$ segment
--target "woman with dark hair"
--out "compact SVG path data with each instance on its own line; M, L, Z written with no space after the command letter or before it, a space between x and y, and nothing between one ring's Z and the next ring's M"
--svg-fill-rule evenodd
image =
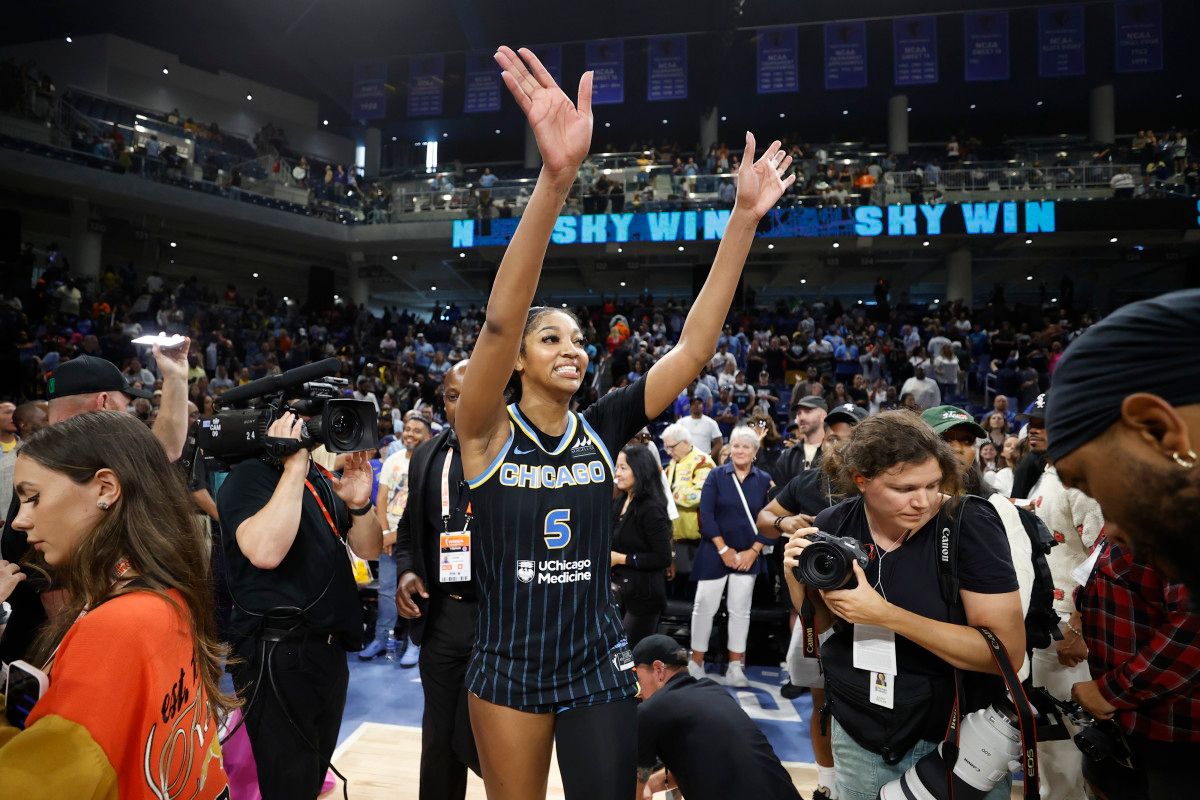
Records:
M6 797L144 798L174 796L218 799L228 792L217 735L220 717L237 703L219 688L224 653L215 629L208 540L196 522L192 502L179 471L169 464L161 445L147 427L129 414L103 411L84 414L43 429L22 444L13 475L20 508L12 524L40 554L65 592L68 606L49 621L29 661L48 676L49 686L27 715L22 732L0 726L0 782ZM0 561L0 587L16 585L16 567Z
M489 800L543 798L552 750L556 747L566 797L627 800L635 793L636 717L633 662L609 584L612 524L613 453L673 402L711 359L759 222L795 178L782 179L791 163L775 141L756 162L754 137L748 133L735 204L706 281L690 309L677 344L632 385L608 393L581 415L569 410L583 380L589 360L579 320L561 308L531 307L550 237L591 142L591 72L582 75L577 106L569 100L531 50L501 47L495 56L506 84L535 134L543 164L536 186L501 262L465 378L455 423L475 520L472 534L480 600L476 641L466 676L470 712ZM506 406L503 389L515 378L514 402Z
M818 633L834 624L834 634L821 649L839 792L847 800L878 797L881 786L899 777L943 740L954 701L954 670L989 674L997 671L988 642L972 626L987 626L998 636L1018 670L1024 661L1025 637L1018 585L1001 521L990 504L952 500L961 490L961 467L949 445L922 420L907 411L885 412L861 422L842 445L823 454L823 467L834 485L847 492L849 498L817 515L811 528L796 530L785 549L785 577L794 604L799 608L807 596L816 609L813 625ZM854 562L852 588L816 590L799 582L793 571L803 550L814 542L806 537L820 531L857 540L870 557L866 570ZM958 550L959 604L949 607L940 593L937 567L942 529L961 514ZM856 640L865 636L880 645L886 664L870 670L857 668ZM869 700L881 674L892 690L885 704ZM963 714L985 705L990 699L973 692L966 697ZM987 797L1008 797L1009 780L999 780Z
M977 465L980 471L985 477L990 473L994 474L1005 466L1003 458L999 453L999 448L989 439L980 444L977 450Z
M672 547L672 525L668 514L660 464L647 446L641 443L626 445L618 455L615 465L615 484L618 491L614 503L615 526L611 553L612 583L624 612L623 626L631 648L656 630L666 597L665 571L671 565Z
M984 427L988 433L988 438L995 446L998 450L1003 448L1005 440L1010 435L1007 417L1002 412L993 412L988 415Z

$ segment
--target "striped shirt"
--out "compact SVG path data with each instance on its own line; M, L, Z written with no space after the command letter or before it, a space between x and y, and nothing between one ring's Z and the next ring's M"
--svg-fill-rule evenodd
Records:
M619 616L612 602L610 580L614 456L646 422L643 380L609 394L580 414L569 412L562 437L547 437L524 418L516 404L508 407L510 435L499 454L483 473L468 480L475 525L480 603L476 643L467 672L467 689L486 701L511 707L561 705L588 698L597 703L633 696L636 687L633 666Z

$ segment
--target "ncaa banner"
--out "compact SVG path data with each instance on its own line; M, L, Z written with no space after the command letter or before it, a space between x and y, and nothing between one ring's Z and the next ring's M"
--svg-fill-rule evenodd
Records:
M866 63L867 59L866 26L864 22L841 22L824 24L825 64L825 89L830 90L864 88L867 84Z
M1039 77L1079 76L1085 74L1085 51L1084 8L1081 4L1044 7L1038 10L1038 27Z
M915 16L893 20L894 82L897 86L908 85L935 84L939 81L938 65L936 16Z
M353 119L363 121L384 118L386 114L386 86L388 66L385 60L355 62L353 73L351 113Z
M407 113L409 117L439 116L443 113L444 57L440 55L417 56L410 59L408 96L407 101Z
M651 37L647 40L648 64L647 85L647 101L657 101L684 100L688 95L688 62L687 37L682 35Z
M758 94L790 93L798 91L798 37L796 25L763 29L758 32L756 37L757 59L757 90Z
M495 63L491 52L475 51L466 53L464 108L464 113L476 113L497 112L501 110L502 83L499 66Z
M1007 80L1009 76L1009 20L1007 11L982 11L964 13L964 80L971 81Z
M1154 71L1163 69L1163 45L1162 6L1158 0L1137 0L1133 2L1117 2L1115 6L1116 48L1115 68L1117 72L1131 72Z
M589 42L585 44L585 70L594 70L593 91L593 105L616 104L622 103L624 99L624 43L622 39L608 39Z

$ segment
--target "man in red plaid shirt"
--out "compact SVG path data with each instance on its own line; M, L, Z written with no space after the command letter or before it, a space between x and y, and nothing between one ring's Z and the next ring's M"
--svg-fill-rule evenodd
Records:
M1097 796L1112 800L1175 799L1198 796L1195 776L1200 757L1200 612L1193 609L1184 584L1167 580L1153 568L1138 562L1122 541L1123 535L1110 523L1097 546L1097 560L1088 580L1077 590L1076 603L1080 611L1092 680L1073 685L1072 697L1097 719L1114 718L1125 734L1132 754L1133 770L1109 761L1084 760L1084 776Z

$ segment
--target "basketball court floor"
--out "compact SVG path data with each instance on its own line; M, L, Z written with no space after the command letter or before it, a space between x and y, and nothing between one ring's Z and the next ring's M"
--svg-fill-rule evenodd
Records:
M351 653L349 691L334 763L350 780L350 800L416 800L420 757L420 729L423 701L418 669L401 667L382 658L362 663ZM808 694L789 701L779 694L782 677L779 670L753 667L746 670L752 686L730 691L750 716L759 724L805 798L811 797L816 775L808 728L812 700ZM552 762L547 798L564 798L556 763ZM485 800L483 783L473 774L469 776L468 800ZM322 797L341 798L340 785Z

